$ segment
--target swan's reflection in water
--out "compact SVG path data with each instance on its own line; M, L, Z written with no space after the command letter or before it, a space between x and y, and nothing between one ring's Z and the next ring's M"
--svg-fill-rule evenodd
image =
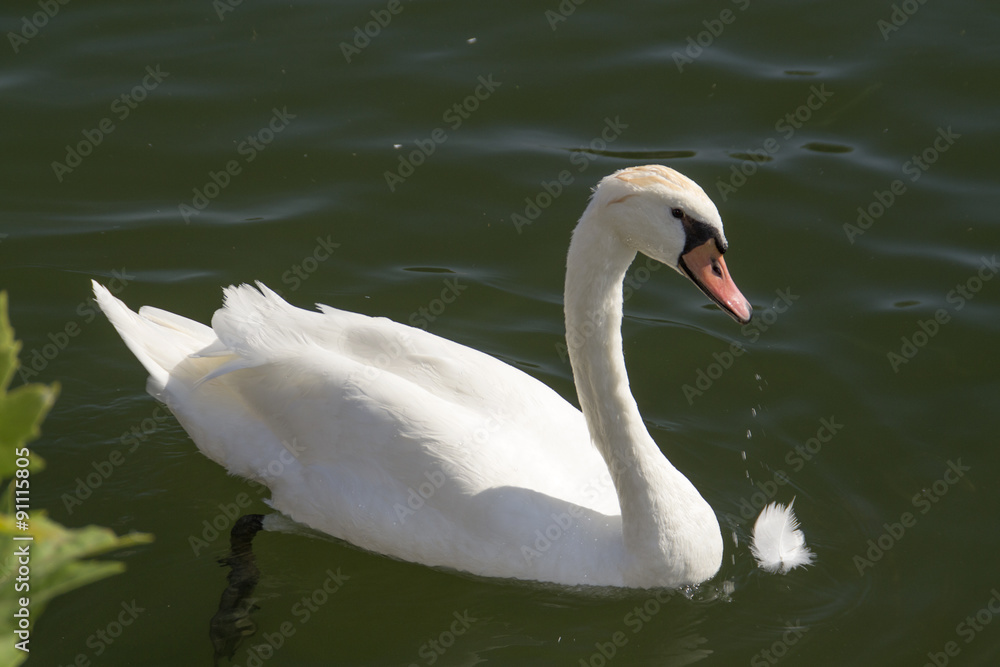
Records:
M261 576L252 551L252 539L263 527L263 515L252 514L239 517L231 532L231 553L218 562L229 567L228 584L221 597L218 610L211 619L209 632L214 650L214 664L218 665L221 658L231 660L243 638L253 635L256 631L256 626L249 616L256 608L253 592Z

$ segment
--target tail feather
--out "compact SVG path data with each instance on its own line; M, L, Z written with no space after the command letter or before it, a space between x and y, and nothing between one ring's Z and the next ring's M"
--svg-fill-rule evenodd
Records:
M129 348L150 374L149 389L155 396L162 392L173 369L186 358L211 344L217 338L211 328L186 318L155 308L143 307L138 314L132 311L103 286L93 280L94 295L98 304Z

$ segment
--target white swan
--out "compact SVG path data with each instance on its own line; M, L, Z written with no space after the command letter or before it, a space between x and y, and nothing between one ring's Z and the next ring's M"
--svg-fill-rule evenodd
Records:
M749 322L752 309L730 278L722 255L727 246L718 210L698 185L672 169L654 164L621 170L601 180L574 232L567 262L565 309L568 348L582 412L539 381L489 355L396 322L319 306L321 313L295 309L263 285L230 287L210 327L162 310L144 306L137 315L96 282L93 287L100 306L150 374L148 390L171 409L202 452L234 474L263 481L271 489L273 507L298 522L371 551L414 562L486 576L579 585L645 588L690 586L711 578L720 567L724 547L716 514L686 477L666 460L647 431L629 389L621 340L623 277L638 251L683 273L736 320Z

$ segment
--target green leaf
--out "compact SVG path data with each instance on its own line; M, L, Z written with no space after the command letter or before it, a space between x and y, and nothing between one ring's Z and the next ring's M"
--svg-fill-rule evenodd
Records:
M18 355L21 347L19 343L14 340L14 331L9 322L8 313L8 297L6 291L0 291L0 392L5 392L9 386L12 378L18 367Z
M44 467L40 456L26 450L25 445L39 436L41 423L54 403L59 391L58 385L26 384L9 391L10 382L19 365L17 356L21 346L15 339L7 314L7 293L0 291L0 488L8 488L0 499L0 634L8 639L0 643L0 665L19 665L29 654L16 648L18 621L14 614L22 609L21 601L26 599L31 629L45 607L54 597L123 571L125 567L121 562L89 560L94 556L151 542L152 535L137 533L119 537L110 529L97 526L69 529L48 518L43 509L30 508L26 518L15 514L15 480L25 479L34 487L33 475ZM27 458L28 466L17 466ZM28 471L16 478L19 469Z
M16 468L16 451L39 436L41 423L54 403L59 391L58 385L29 384L17 388L9 393L0 392L0 478L12 478ZM29 471L33 473L42 470L44 466L43 458L33 453L29 458Z
M30 525L31 541L15 541L13 537L23 537L29 533L17 530L13 515L0 515L0 553L9 556L1 569L0 584L4 591L14 588L9 582L17 576L18 564L14 554L16 549L27 546L30 556L30 595L32 616L37 616L49 601L56 596L123 571L124 563L81 560L119 549L150 543L154 539L150 534L135 533L119 537L110 529L97 526L69 529L50 519L42 511L31 514ZM0 619L11 619L18 600L0 595Z
M4 290L0 295L0 478L12 478L16 468L16 450L39 436L41 423L54 403L59 391L58 384L48 385L34 383L23 385L8 393L10 382L19 365L17 356L21 346L14 338L14 331L10 325L7 308L7 294ZM44 460L34 454L30 459L29 471L33 473L44 469Z

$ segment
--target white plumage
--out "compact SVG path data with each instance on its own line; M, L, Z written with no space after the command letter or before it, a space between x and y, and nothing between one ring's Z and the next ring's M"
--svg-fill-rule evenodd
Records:
M210 327L153 307L135 313L95 282L97 302L150 375L148 391L167 404L201 450L233 474L258 479L270 487L272 506L297 522L375 552L410 561L488 576L568 584L653 588L697 584L713 576L722 564L723 544L716 514L685 476L666 460L646 429L630 390L622 353L622 282L637 251L663 262L685 275L738 321L748 322L752 309L732 282L722 256L726 243L717 209L700 187L674 170L655 165L622 170L602 180L573 235L567 266L565 307L568 349L582 412L534 378L484 353L392 321L320 306L317 313L295 308L263 285L230 287Z
M806 547L804 533L798 528L799 524L792 508L794 500L787 506L773 501L762 510L755 523L752 536L751 551L759 566L767 572L784 574L797 567L811 565L815 555Z

